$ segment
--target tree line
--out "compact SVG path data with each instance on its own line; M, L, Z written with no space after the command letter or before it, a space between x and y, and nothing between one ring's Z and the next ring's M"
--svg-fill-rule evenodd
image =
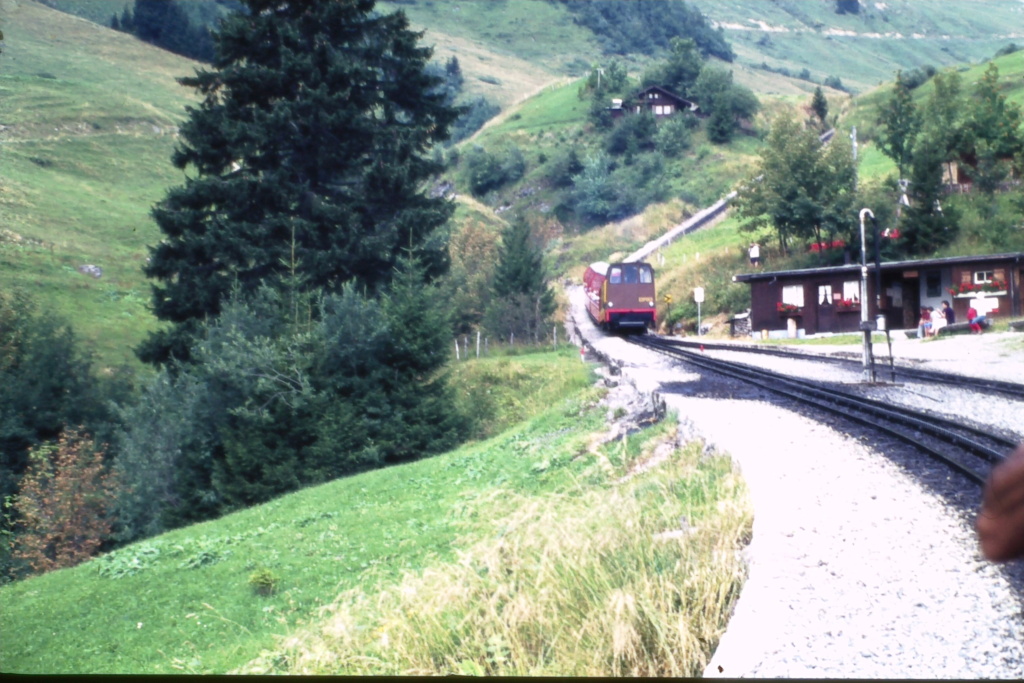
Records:
M442 453L473 433L471 419L455 410L446 368L455 320L452 299L466 273L452 272L451 200L427 190L441 168L433 150L447 140L460 112L403 13L378 14L372 0L244 0L245 11L228 16L213 34L217 65L179 81L199 94L201 102L189 108L171 161L185 176L151 210L163 239L152 247L145 271L152 281L152 309L162 325L136 352L155 371L136 386L117 377L101 381L69 328L41 315L30 298L0 292L0 484L4 498L0 563L4 579L75 563L100 550L267 500L288 491L352 473ZM476 324L489 315L495 330L526 340L541 335L554 306L529 224L516 219L495 249L488 307L473 314Z
M587 28L594 34L605 53L622 55L634 53L650 55L669 49L674 38L687 38L693 41L703 56L714 56L730 63L736 57L720 29L714 29L699 10L683 2L622 2L618 0L560 0L573 16L576 23Z
M201 2L174 0L134 0L134 4L126 4L120 14L113 14L108 23L111 28L134 35L141 40L177 54L208 63L214 59L214 46L211 32L223 11L237 11L243 6L234 0L206 0Z
M1024 206L1024 196L1019 185L1007 182L1024 171L1024 127L1021 107L1007 98L1000 85L998 67L991 62L979 80L967 85L957 71L916 70L910 76L898 71L890 93L883 99L870 138L897 167L896 175L859 188L852 146L836 138L824 146L819 139L828 110L819 88L807 110L815 115L804 122L787 116L774 121L754 175L742 184L736 206L745 220L744 228L758 236L773 234L783 255L797 246L842 241L851 246L847 252L820 252L821 260L848 258L859 251L859 207L870 207L887 235L882 248L885 258L909 258L933 255L962 238L1003 249L1024 248L1024 242L1013 229ZM951 193L954 165L972 178L972 194ZM932 87L927 97L915 97L913 91L927 82Z

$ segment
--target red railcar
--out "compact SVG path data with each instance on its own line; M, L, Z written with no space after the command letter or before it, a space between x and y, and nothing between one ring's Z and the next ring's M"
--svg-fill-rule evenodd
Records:
M656 325L656 304L654 270L648 263L614 263L598 262L590 265L584 274L584 287L588 312L596 324L609 331L643 331Z

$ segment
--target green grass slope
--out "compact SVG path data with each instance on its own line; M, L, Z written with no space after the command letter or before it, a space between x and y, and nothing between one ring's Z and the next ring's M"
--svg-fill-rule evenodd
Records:
M424 31L423 43L433 48L435 60L444 62L453 56L457 58L465 77L465 91L471 96L483 96L507 109L554 81L567 75L580 75L601 55L592 34L574 24L569 13L554 3L499 0L459 2L401 2L382 0L376 5L381 12L404 11L415 29Z
M1008 101L1024 107L1024 49L1013 53L975 64L954 67L960 76L962 93L968 100L976 83L981 80L990 63L998 67L1000 90L1006 97ZM885 83L856 98L855 105L844 119L845 126L857 125L859 135L869 139L874 136L880 111L892 95L892 78ZM911 92L916 107L921 108L925 107L932 96L935 84L930 80Z
M997 0L892 0L885 2L861 2L861 13L837 15L834 0L689 0L721 28L737 55L737 62L748 66L766 63L773 68L785 68L795 75L805 68L818 83L830 75L840 77L844 85L857 91L865 91L883 82L891 81L897 69L905 70L929 64L937 67L984 61L1007 43L1024 41L1024 4Z
M0 6L0 25L4 29L6 47L0 58L0 240L0 287L20 286L35 295L45 307L68 319L106 366L134 362L132 349L156 323L148 311L149 287L141 271L149 246L160 238L148 211L169 187L184 180L170 164L176 129L190 95L174 78L192 74L195 63L147 45L131 37L26 0L5 0ZM77 270L86 264L101 267L103 276L98 279Z
M465 393L493 403L497 423L511 418L515 424L491 439L425 460L345 478L212 521L151 538L85 564L0 587L0 669L7 673L225 673L244 666L260 671L290 671L298 656L277 655L282 649L320 651L323 636L339 595L352 590L369 599L360 616L387 624L414 623L385 606L385 587L458 571L464 554L479 544L518 537L512 522L517 510L537 506L545 511L545 526L567 533L572 553L551 568L572 576L583 562L612 560L600 579L581 587L605 604L616 587L623 590L658 571L675 583L693 616L666 610L669 623L700 623L702 644L691 652L689 675L698 670L720 633L742 574L732 551L749 533L749 504L726 459L701 457L701 447L677 453L662 466L624 486L614 483L673 433L671 421L599 447L608 417L574 349L459 363L457 382ZM590 507L613 500L617 495L640 506L645 531L626 534L653 558L648 576L632 568L622 549L606 546L594 558L582 549L600 538L591 522L576 530L571 523L585 499ZM357 660L362 673L408 673L409 664L399 652L370 659L374 637L352 651L335 642L331 652ZM578 642L567 634L591 621L580 604L543 605L539 595L536 622L562 628L563 647ZM677 528L682 514L701 527L699 551L676 541L658 544L647 532ZM488 667L486 658L442 629L440 637L478 667ZM256 594L249 578L262 569L278 580L271 595ZM446 596L424 588L413 602L422 607ZM528 567L539 559L513 552L505 560ZM559 590L562 582L554 579L539 586ZM706 580L699 593L684 586ZM354 666L319 673L353 673ZM552 666L571 667L575 662L558 659ZM443 662L435 673L452 673Z

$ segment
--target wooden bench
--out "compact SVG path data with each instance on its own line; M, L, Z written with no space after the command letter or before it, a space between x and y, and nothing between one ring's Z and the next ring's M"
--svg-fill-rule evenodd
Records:
M944 334L952 334L970 331L969 323L965 322L960 322L956 323L948 324L939 329L937 334L940 336Z

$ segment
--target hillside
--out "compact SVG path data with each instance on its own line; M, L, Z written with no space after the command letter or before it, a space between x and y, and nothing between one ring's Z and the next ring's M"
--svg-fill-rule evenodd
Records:
M0 58L0 241L1 286L19 285L42 300L54 312L71 320L90 346L109 364L134 363L132 349L156 323L146 309L150 293L140 270L147 256L147 247L160 238L148 211L168 187L184 179L169 163L176 129L191 95L174 78L192 73L195 63L149 46L133 38L28 0L4 0L0 7L6 47Z
M637 429L639 399L620 396L614 414L572 346L560 350L458 364L460 388L505 427L494 437L433 458L338 479L209 522L180 529L127 546L91 562L0 587L0 667L5 673L94 674L223 674L227 672L392 675L455 674L608 676L620 665L650 675L698 676L720 635L743 576L736 550L750 535L749 498L727 459L695 443L683 448L671 420ZM612 629L634 628L645 635L643 651L626 658L612 648ZM614 600L627 593L645 608L631 619L617 613ZM682 515L694 526L684 541L664 543L657 536L678 527ZM516 656L494 657L496 633Z
M907 70L929 64L938 67L978 62L992 57L997 50L1011 42L1024 40L1024 3L995 0L893 0L885 2L862 1L859 14L836 14L834 0L692 0L723 32L737 54L737 64L747 68L765 65L773 69L784 69L795 75L807 68L811 79L819 83L829 76L839 77L847 88L860 93L892 79L896 70ZM761 87L750 85L761 92L771 92L778 86L765 84Z
M131 350L156 324L148 311L149 287L140 270L150 245L159 239L148 209L183 177L169 163L175 128L192 94L173 79L191 74L196 64L80 18L54 11L32 0L2 0L0 22L6 35L6 49L0 57L0 148L3 152L0 190L0 256L3 284L22 286L39 295L53 311L69 319L106 366L137 363ZM404 9L440 62L456 55L464 72L467 97L485 96L506 110L468 145L499 147L510 142L522 148L527 166L523 181L484 202L493 210L515 206L537 207L551 239L571 249L550 257L556 272L564 272L575 261L609 250L606 242L589 238L590 245L574 250L571 236L559 234L559 197L547 190L544 179L559 153L575 147L581 155L591 148L574 77L614 57L603 53L594 35L575 23L559 2L451 2L381 1L381 10ZM975 1L872 3L859 15L836 15L833 2L771 2L735 0L695 3L721 26L738 55L730 67L737 81L761 93L763 112L755 127L762 129L771 114L805 104L816 83L834 75L847 88L865 90L890 79L897 68L979 61L1018 36L1006 28L1020 26L1022 3ZM721 148L696 138L688 159L672 161L664 196L671 200L657 221L643 226L624 249L728 190L757 154L758 138L743 138ZM846 94L829 89L832 111L851 111L854 105ZM635 55L616 55L636 73L651 59ZM66 0L63 7L95 8Z
M846 88L859 93L891 80L896 70L931 65L938 67L983 61L1010 42L1024 42L1024 3L998 0L898 0L887 2L862 2L859 14L836 14L834 0L691 0L722 32L738 57L731 65L738 81L760 93L786 95L808 92L830 76L838 77ZM381 1L381 8L405 10L413 24L425 31L425 42L435 46L439 55L467 57L462 66L476 79L498 78L501 87L474 84L480 94L497 97L503 102L513 101L534 90L533 75L579 76L594 64L617 58L638 71L650 59L632 54L604 55L593 34L574 23L569 13L557 3L473 0L451 3L417 0ZM530 83L522 83L508 72L524 66L518 60L529 63ZM805 68L811 83L800 75Z

